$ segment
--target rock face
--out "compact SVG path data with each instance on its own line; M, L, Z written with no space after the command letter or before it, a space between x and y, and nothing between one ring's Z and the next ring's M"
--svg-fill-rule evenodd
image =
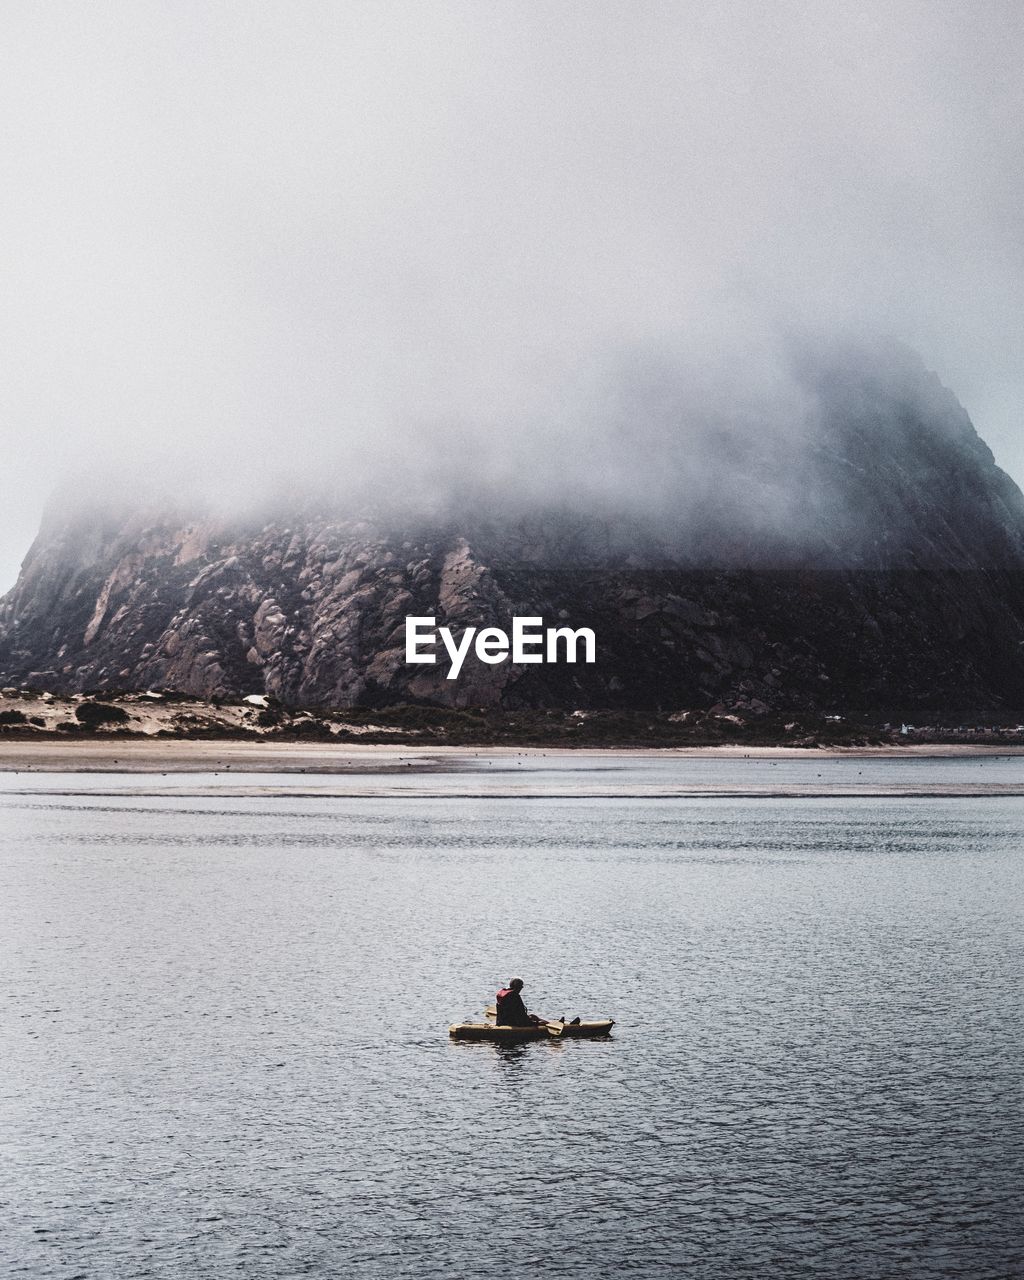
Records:
M422 701L449 706L679 708L719 706L751 715L789 709L878 719L1024 717L1024 498L981 441L954 397L914 363L878 378L839 365L807 375L818 408L813 427L781 449L754 436L722 443L730 502L690 504L681 486L677 518L571 511L568 504L501 516L478 506L430 521L407 516L357 520L313 506L258 520L51 509L13 590L0 603L0 682L70 691L166 688L204 697L269 692L288 705L344 706ZM598 640L595 665L485 665L470 656L456 682L445 679L447 665L405 665L405 616L429 614L458 633L464 626L509 628L514 615L541 616L547 625L591 626Z

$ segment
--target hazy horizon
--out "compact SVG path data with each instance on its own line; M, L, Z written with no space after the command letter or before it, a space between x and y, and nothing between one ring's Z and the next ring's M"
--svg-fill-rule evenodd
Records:
M0 225L7 248L0 315L7 356L3 386L5 517L0 533L0 591L12 584L49 494L70 476L117 474L128 489L157 475L226 498L284 476L379 475L392 459L430 479L448 456L467 471L517 484L570 454L596 458L623 365L669 366L692 398L673 421L700 424L703 369L735 371L737 412L764 403L763 430L789 430L800 412L776 350L781 332L885 333L916 350L965 406L1002 467L1024 480L1024 441L1016 427L1024 397L1024 364L1016 337L1024 244L1016 137L1024 96L1018 72L1024 11L1011 3L781 4L764 13L738 3L508 5L445 3L139 4L35 4L10 7L3 53Z

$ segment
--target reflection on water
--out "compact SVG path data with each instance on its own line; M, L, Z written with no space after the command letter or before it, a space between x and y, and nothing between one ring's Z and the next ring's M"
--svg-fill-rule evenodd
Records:
M0 990L6 1015L0 1115L3 1274L55 1277L485 1276L541 1272L569 1276L1001 1276L1024 1273L1020 908L1024 799L678 799L464 798L465 776L432 775L434 795L390 799L305 795L306 779L254 778L272 794L218 798L214 779L160 779L178 794L153 794L152 780L8 775L0 783ZM613 1039L500 1045L449 1042L447 1024L476 1016L512 971L524 972L528 1003L546 1015L615 1016ZM1017 762L939 762L926 775L1011 782ZM645 784L663 761L605 762L624 787ZM891 781L920 762L869 763ZM797 782L825 762L785 762Z

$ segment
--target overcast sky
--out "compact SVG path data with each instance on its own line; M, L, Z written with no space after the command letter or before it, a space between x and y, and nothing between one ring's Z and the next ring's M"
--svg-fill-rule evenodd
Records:
M0 59L0 475L0 588L11 583L55 483L82 468L183 476L182 485L244 487L305 458L311 474L369 450L430 448L437 422L507 432L609 349L728 348L736 336L780 323L878 328L912 344L960 397L1004 468L1024 480L1021 284L1024 279L1024 170L1021 163L1024 9L1018 0L777 0L772 3L431 1L56 2L8 0Z

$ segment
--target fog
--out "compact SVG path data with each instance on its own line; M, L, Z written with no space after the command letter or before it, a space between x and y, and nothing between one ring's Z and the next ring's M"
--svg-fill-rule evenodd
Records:
M783 356L794 332L890 335L913 348L956 392L1003 467L1024 478L1024 443L1017 428L1024 392L1019 312L1024 270L1024 169L1020 162L1024 10L1017 2L713 3L358 3L26 3L7 4L0 62L0 301L1 589L12 582L48 495L60 484L121 497L164 485L176 495L233 503L289 485L412 493L420 503L479 480L514 499L555 493L644 505L669 452L681 458L716 413L771 435L796 431L813 409Z

